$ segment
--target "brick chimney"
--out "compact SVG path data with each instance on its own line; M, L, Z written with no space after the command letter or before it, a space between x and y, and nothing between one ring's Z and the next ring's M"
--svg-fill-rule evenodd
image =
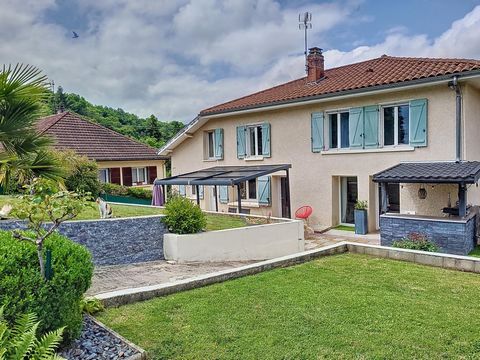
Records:
M309 49L309 53L307 57L307 82L316 82L324 77L325 74L324 69L324 57L322 53L322 49L317 47L313 47Z

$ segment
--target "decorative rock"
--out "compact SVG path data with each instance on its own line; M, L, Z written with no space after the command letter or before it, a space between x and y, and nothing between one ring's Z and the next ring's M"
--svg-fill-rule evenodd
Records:
M60 355L66 359L85 360L111 360L124 359L140 353L139 351L97 324L89 317L85 315L83 329L80 337L76 340L67 348L62 349Z

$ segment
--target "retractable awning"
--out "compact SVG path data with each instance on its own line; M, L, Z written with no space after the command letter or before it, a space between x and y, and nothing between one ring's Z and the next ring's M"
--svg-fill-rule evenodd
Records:
M243 166L218 166L178 175L163 179L159 179L155 180L155 185L237 185L246 181L274 173L278 171L287 170L291 168L291 164L282 164L278 165L265 165Z
M241 166L218 166L199 170L174 176L167 178L155 180L154 184L163 186L170 185L189 185L196 186L197 204L200 204L200 200L198 186L214 186L215 202L216 209L218 212L217 186L237 186L237 194L238 212L242 214L242 203L240 185L249 180L255 179L281 171L285 171L286 179L286 187L287 217L291 217L290 189L289 184L289 170L292 164L280 164L276 165L263 165Z

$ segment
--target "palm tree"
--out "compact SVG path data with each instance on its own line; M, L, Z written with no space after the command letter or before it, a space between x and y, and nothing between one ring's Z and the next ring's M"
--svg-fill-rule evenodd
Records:
M41 74L40 70L32 66L18 64L13 67L4 65L0 73L0 184L4 189L8 189L13 178L17 179L22 184L35 177L41 176L52 179L59 180L62 175L61 167L48 150L48 146L52 143L50 139L38 133L35 127L44 107L44 102L48 95L48 86L47 77Z

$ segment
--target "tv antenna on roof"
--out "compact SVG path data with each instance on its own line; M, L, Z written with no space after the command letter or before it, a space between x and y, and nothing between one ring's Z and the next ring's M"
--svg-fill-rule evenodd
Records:
M312 15L310 12L306 12L302 14L299 14L299 28L300 30L304 30L304 40L305 50L304 48L305 62L306 69L308 72L307 61L307 52L308 48L307 39L307 30L312 28L311 19L312 19Z
M312 28L311 19L312 21L312 15L310 12L306 12L302 14L299 14L299 29L304 31L305 50L304 53L306 57L307 55L307 46L308 48L307 41L307 30Z

